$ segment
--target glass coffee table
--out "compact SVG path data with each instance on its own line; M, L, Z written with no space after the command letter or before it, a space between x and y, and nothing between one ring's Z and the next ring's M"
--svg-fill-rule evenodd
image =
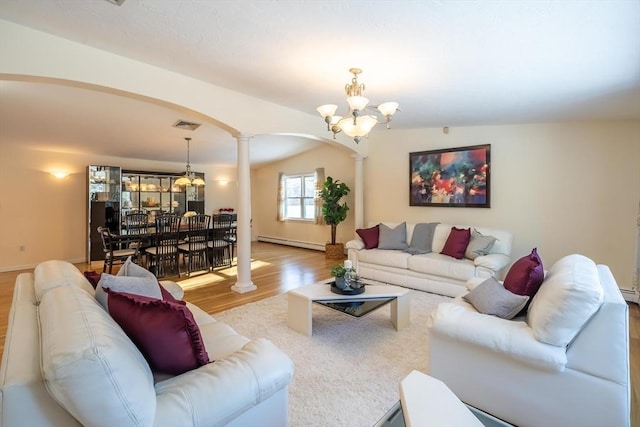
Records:
M365 292L357 295L343 295L332 292L330 284L333 280L329 279L323 282L301 287L288 292L288 327L308 336L312 335L312 311L313 302L320 305L353 317L361 317L387 304L391 304L391 321L396 330L406 327L410 324L410 309L409 290L405 288L362 279L365 284Z

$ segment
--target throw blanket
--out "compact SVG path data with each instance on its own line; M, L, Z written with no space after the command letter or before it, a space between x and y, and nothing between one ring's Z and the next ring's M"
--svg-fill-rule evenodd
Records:
M411 245L402 251L412 255L428 253L432 252L432 243L435 229L439 222L435 222L431 223L419 223L415 225L411 241Z

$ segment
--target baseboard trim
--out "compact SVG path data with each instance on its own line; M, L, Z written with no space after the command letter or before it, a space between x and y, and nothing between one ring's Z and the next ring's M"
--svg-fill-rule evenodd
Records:
M31 264L19 265L12 266L0 267L0 273L24 270L32 270L43 261ZM85 262L85 258L80 258L76 259L65 260L73 264L76 264Z
M296 240L287 239L269 236L258 236L258 241L271 243L303 248L315 250L320 251L325 251L324 245L319 244L311 242L307 242Z
M637 304L640 302L637 294L634 290L628 289L620 289L622 295L626 302L633 302Z

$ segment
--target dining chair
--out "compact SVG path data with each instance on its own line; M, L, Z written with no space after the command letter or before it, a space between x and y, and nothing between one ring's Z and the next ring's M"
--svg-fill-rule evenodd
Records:
M212 216L212 239L207 243L210 250L210 258L212 268L223 266L231 267L231 245L228 239L232 223L232 216L228 214L217 214Z
M101 237L103 246L104 256L103 273L106 272L112 274L113 264L123 264L129 256L134 262L138 262L139 256L139 248L135 247L120 248L121 242L117 237L113 235L107 227L99 226L97 230Z
M192 271L209 270L208 244L209 238L211 215L199 214L194 216L186 218L187 226L187 234L185 238L185 243L179 244L178 249L183 256L183 265L186 265L187 273L189 277Z
M229 243L231 263L233 263L235 255L235 251L237 244L237 222L233 219L226 235L224 239Z
M168 214L155 217L155 230L151 235L152 245L144 250L147 255L147 268L151 271L158 277L176 276L180 277L179 254L178 250L180 234L181 216Z

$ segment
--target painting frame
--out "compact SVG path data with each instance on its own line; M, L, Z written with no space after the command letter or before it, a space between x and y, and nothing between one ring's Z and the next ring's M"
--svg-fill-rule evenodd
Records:
M410 206L490 208L491 143L479 145L414 152L409 153L409 192Z

